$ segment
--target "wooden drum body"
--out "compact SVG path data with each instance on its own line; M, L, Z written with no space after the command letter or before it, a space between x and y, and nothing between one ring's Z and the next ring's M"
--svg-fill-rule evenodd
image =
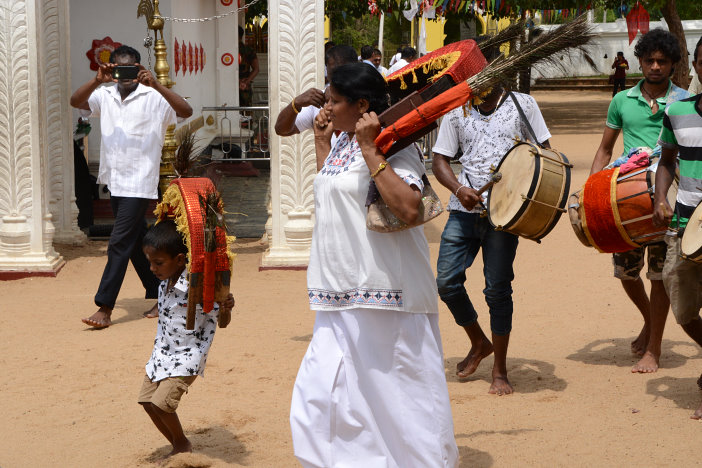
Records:
M626 251L651 243L660 241L666 230L653 225L652 220L656 165L619 175L619 168L606 170L590 175L578 197L577 205L571 198L571 205L576 209L587 243L583 240L571 213L571 223L576 234L584 245L594 247L601 252L609 253ZM674 206L678 183L673 183L668 194L669 202Z
M681 253L683 258L699 263L702 263L702 202L696 208L690 217L684 232L681 243Z
M502 175L502 180L491 187L488 196L488 215L490 223L497 229L506 231L538 242L552 230L564 211L570 185L570 170L572 166L563 154L551 149L541 148L528 142L519 142L503 158L496 170Z

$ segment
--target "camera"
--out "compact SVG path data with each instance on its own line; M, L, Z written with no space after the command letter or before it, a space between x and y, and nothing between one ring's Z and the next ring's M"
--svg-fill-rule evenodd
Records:
M120 80L123 79L136 79L139 71L139 67L134 65L119 65L113 68L112 74L113 78Z

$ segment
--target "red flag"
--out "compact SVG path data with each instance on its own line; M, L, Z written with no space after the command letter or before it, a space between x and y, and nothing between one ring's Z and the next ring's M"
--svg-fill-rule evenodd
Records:
M192 45L190 42L188 45L188 71L192 74L194 62L193 57L193 50Z

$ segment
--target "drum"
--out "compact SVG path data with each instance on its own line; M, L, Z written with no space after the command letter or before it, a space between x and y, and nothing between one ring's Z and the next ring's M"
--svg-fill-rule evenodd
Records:
M541 148L528 142L520 142L507 152L496 169L502 176L502 180L491 187L488 193L488 215L490 223L497 229L506 231L538 242L553 229L564 210L570 185L570 170L572 166L563 154L551 149Z
M598 251L609 253L626 251L651 243L661 241L666 230L653 225L652 219L656 164L650 166L619 176L619 168L602 171L591 175L586 182L582 190L571 195L569 206L569 213L573 229L577 237L584 245L595 247ZM678 183L674 181L667 195L669 204L674 207Z
M580 190L570 195L568 202L568 214L571 225L579 241L587 247L592 247L592 246L583 228L581 219L580 210L581 205L580 198L581 192Z
M686 259L699 263L702 263L702 202L696 208L690 217L682 237L681 244L681 256Z

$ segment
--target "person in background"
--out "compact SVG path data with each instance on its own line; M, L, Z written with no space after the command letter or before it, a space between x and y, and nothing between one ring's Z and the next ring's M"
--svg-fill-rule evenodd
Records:
M240 26L238 27L239 45L239 106L252 106L253 102L253 97L252 82L259 72L259 62L255 50L245 44L243 40L244 34L244 29Z
M388 75L388 69L381 65L382 59L382 52L378 49L374 49L373 54L371 60L373 66L385 77Z
M613 91L612 96L614 97L618 91L623 91L626 87L626 72L629 68L629 64L625 58L623 52L619 51L611 68L615 70L613 77Z
M688 90L691 95L696 95L702 93L702 85L701 81L702 73L702 36L696 44L695 49L693 55L693 60L692 64L695 71L695 75L692 79Z
M400 60L399 60L393 65L392 65L388 71L388 74L391 74L400 69L404 67L417 58L417 52L414 48L410 47L405 47L402 51Z
M177 123L177 118L186 118L192 116L192 108L182 97L160 83L149 71L139 64L140 54L135 49L123 45L112 52L109 63L100 65L95 77L75 91L70 100L71 106L88 111L90 117L100 117L101 144L98 183L106 184L110 192L110 201L115 220L107 249L107 262L94 300L99 309L89 317L81 320L96 329L110 327L112 312L130 261L134 267L146 291L146 299L157 299L159 281L149 269L149 264L141 248L141 242L146 230L145 214L150 201L158 198L159 173L162 149L167 126ZM113 75L116 66L132 66L138 68L137 79L115 79ZM143 315L149 318L157 317L157 303Z

